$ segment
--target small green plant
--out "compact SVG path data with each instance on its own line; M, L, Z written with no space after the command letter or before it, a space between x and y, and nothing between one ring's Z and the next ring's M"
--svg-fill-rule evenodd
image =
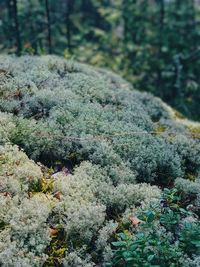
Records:
M123 233L118 233L116 241L112 243L114 254L112 261L107 266L124 267L159 266L161 267L182 266L182 259L200 255L200 223L198 222L195 214L188 211L182 207L181 196L177 189L165 189L159 206L157 205L152 206L147 210L141 212L138 217L142 222L139 226L132 231L131 228Z
M51 237L52 238L51 241L50 245L47 247L46 252L48 256L48 258L43 266L46 267L60 266L60 264L62 260L65 256L65 252L67 251L67 244L65 240L65 234L63 229L55 229L51 228L49 229Z
M184 225L182 230L179 235L180 245L184 252L191 256L195 254L199 254L200 256L200 224L199 222L194 223L186 222Z

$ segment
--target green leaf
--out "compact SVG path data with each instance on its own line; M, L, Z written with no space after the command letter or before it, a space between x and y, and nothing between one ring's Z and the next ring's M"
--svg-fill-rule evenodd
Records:
M192 240L191 243L199 247L200 247L200 240Z
M149 255L147 259L150 263L154 258L156 256L153 254L151 255Z
M132 257L128 257L127 259L126 257L126 262L131 262L135 259Z
M119 241L115 241L117 242L112 242L112 245L116 247L123 247L125 244L125 242Z
M134 244L130 246L130 250L133 251L137 249L138 247L138 245L136 244Z
M126 261L126 258L128 258L132 256L130 252L128 251L123 252L122 254Z
M119 233L118 235L121 239L125 241L129 240L129 236L128 235L123 233Z

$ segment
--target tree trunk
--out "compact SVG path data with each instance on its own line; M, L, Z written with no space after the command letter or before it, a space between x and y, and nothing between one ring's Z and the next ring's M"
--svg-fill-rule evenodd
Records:
M164 28L165 10L165 5L164 0L160 0L159 3L160 7L159 5L159 33L158 56L158 60L162 60L163 53L162 52L163 41L164 33ZM157 79L157 88L160 88L160 92L162 92L161 85L162 87L162 70L160 66L158 66Z
M13 0L13 15L14 19L15 35L16 39L17 53L18 57L21 53L22 48L21 44L21 40L19 27L18 14L17 4L17 0Z
M122 10L123 26L123 41L125 45L127 43L128 33L128 28L126 14L126 1L124 0L122 3Z
M35 28L35 22L34 24L35 20L33 19L34 17L34 15L32 11L33 9L32 1L30 0L29 0L29 4L30 8L28 13L30 26L32 39L33 41L31 42L31 46L32 46L34 50L34 54L37 54L38 50L37 39L36 35L37 31Z
M51 29L50 15L49 6L49 1L47 0L45 0L46 11L47 27L47 32L48 32L47 36L48 46L48 51L50 55L52 52L52 44Z
M70 52L72 52L71 39L71 23L70 16L72 11L73 5L72 1L74 0L66 0L66 12L65 16L66 30L67 45L69 53Z
M9 42L9 47L10 49L13 45L12 36L13 32L12 23L13 16L12 18L12 13L11 0L7 0L7 12L8 28L8 33L5 34L8 36Z

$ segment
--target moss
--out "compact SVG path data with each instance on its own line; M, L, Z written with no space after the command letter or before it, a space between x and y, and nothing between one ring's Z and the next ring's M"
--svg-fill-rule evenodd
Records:
M194 138L200 139L200 126L191 126L190 125L189 130L191 134Z
M67 242L66 242L64 229L60 228L61 229L53 229L51 228L50 230L49 228L52 239L50 245L47 247L46 252L47 256L48 254L48 258L46 261L43 266L46 267L50 267L61 266L61 263L64 258L65 258L65 254L67 251Z
M89 267L102 264L105 258L112 254L109 242L118 230L123 231L126 224L130 225L130 215L134 211L150 203L157 203L160 196L160 189L152 184L171 186L179 177L189 179L181 180L181 185L184 190L186 180L189 194L196 190L194 202L198 200L197 180L191 183L200 171L200 148L198 140L191 135L187 127L172 118L171 114L161 100L149 94L137 92L125 81L113 73L54 57L17 57L0 57L0 68L6 71L12 67L13 71L12 79L5 78L0 90L3 94L0 103L0 143L0 197L1 203L0 216L7 227L2 226L0 233L0 263L1 267L12 266L30 266L41 267L45 261L45 266L58 266Z
M174 110L174 114L176 118L181 119L185 119L185 116L180 112L176 110Z
M185 177L186 177L187 180L192 181L194 182L196 179L198 177L190 173L186 173Z
M159 126L155 129L155 133L158 135L160 135L160 134L165 132L167 129L166 127L162 125L157 125Z
M51 192L53 192L55 179L51 177L52 178L48 178L44 177L40 180L40 191L44 193Z

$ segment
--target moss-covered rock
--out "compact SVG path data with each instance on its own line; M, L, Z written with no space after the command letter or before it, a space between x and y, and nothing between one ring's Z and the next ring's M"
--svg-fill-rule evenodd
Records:
M9 112L14 115L13 119L15 126L9 140L20 146L33 159L44 163L50 166L55 165L55 161L59 161L70 168L84 160L88 160L103 167L116 185L123 180L132 183L135 179L142 182L154 182L165 185L172 182L177 177L181 178L185 177L188 170L187 166L192 166L192 175L197 176L199 171L200 161L199 157L200 151L199 140L193 136L187 125L177 120L172 110L159 99L149 94L137 92L125 81L113 73L65 60L56 56L32 57L24 57L18 58L6 56L0 56L0 68L7 74L2 77L0 88L1 95L0 106L0 111L5 113L7 117ZM182 144L184 138L184 149Z
M175 179L177 185L189 177L193 177L193 181L198 179L200 172L200 148L199 139L191 133L189 127L176 118L168 107L159 99L149 94L136 92L131 85L116 75L107 71L68 61L54 56L32 57L22 57L0 56L0 68L2 72L0 83L0 193L1 200L0 220L0 265L4 267L9 266L95 266L95 264L103 264L103 259L109 258L112 253L109 243L118 228L123 217L130 211L157 201L160 196L160 190L157 186L173 186ZM46 171L49 166L54 167L50 172ZM200 202L197 198L194 203Z

